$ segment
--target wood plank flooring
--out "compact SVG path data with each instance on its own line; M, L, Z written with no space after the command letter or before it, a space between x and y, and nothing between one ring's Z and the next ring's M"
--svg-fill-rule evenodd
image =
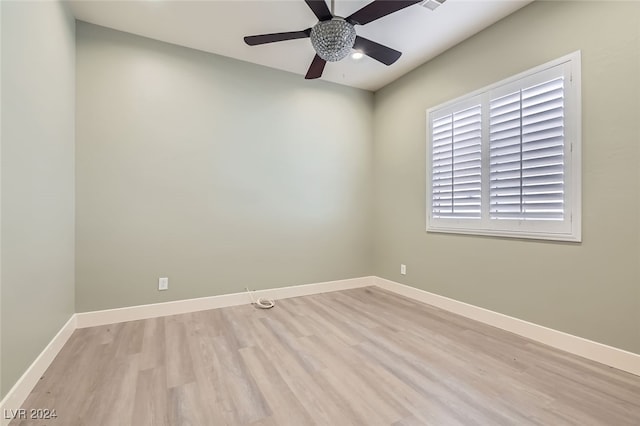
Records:
M260 310L248 305L76 330L25 403L25 409L56 409L57 420L14 420L10 425L96 425L100 426L191 425L395 425L640 425L640 378L524 339L510 333L371 287L277 301L275 309Z

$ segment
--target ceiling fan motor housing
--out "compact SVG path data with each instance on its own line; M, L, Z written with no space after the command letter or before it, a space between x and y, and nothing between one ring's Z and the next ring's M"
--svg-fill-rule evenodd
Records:
M355 43L356 33L354 26L342 18L338 17L334 17L333 19L319 22L311 29L310 37L312 45L316 52L322 59L332 62L336 62L341 60L348 56Z

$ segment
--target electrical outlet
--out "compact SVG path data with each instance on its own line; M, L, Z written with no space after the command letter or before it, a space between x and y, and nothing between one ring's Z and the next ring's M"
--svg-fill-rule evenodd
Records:
M163 290L168 290L169 281L170 280L166 277L162 278L159 278L158 286L158 290L162 291Z
M405 264L401 264L400 267L400 272L402 275L406 275L407 273L406 269L407 269Z

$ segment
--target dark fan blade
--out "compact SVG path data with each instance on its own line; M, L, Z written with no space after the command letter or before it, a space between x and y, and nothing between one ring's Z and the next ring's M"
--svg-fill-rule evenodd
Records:
M332 19L332 15L325 1L323 0L305 0L306 3L316 16L319 21L324 21Z
M399 59L402 53L386 46L377 43L359 36L357 35L353 48L360 51L364 54L386 65L391 65Z
M312 29L308 29L303 31L298 31L278 33L249 36L244 37L245 43L251 46L275 42L297 39L304 38L308 38Z
M323 71L326 64L325 60L321 58L316 54L310 66L306 75L305 74L305 79L315 79L321 77Z
M395 12L412 5L418 3L423 0L375 0L346 18L347 21L353 24L364 25L378 19Z

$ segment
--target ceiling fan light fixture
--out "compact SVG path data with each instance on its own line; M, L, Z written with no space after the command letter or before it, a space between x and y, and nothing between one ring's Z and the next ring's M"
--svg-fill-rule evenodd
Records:
M311 29L310 37L313 47L320 58L330 62L336 62L341 60L348 56L355 42L356 36L356 32L354 26L350 23L339 17L334 17L333 19L319 22Z
M316 79L321 77L327 62L336 62L346 58L354 47L361 53L356 53L354 59L363 54L387 66L392 65L401 57L401 52L363 37L356 35L354 25L365 25L403 9L426 0L374 0L345 18L334 16L334 0L331 0L332 10L327 5L326 0L304 0L307 5L319 21L314 27L303 30L246 36L244 40L247 45L253 46L295 39L309 38L316 53L305 75L305 79ZM441 3L447 0L433 0Z

